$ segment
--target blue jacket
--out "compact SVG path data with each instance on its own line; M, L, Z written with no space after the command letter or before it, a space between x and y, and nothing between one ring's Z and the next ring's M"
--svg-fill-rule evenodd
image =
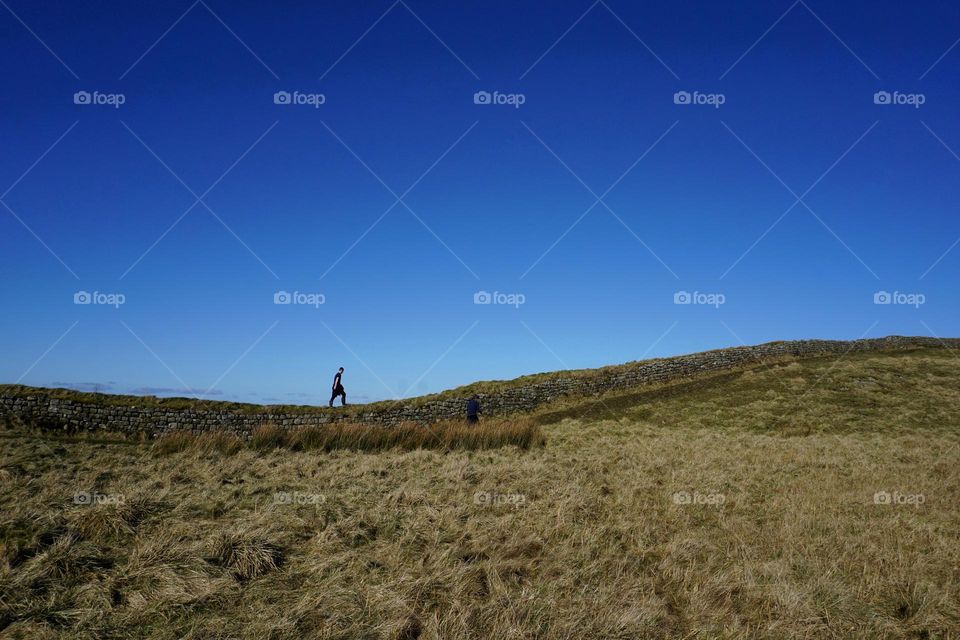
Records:
M470 399L467 404L467 415L473 417L477 416L480 411L480 405L478 400L474 399Z

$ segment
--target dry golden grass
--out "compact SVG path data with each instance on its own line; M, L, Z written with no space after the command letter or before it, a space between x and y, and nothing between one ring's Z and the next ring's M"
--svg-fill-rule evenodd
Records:
M330 451L341 449L360 451L383 451L396 448L404 450L427 449L463 449L474 450L507 446L515 446L525 449L545 445L546 439L542 427L530 418L488 419L479 424L469 425L461 421L446 421L428 425L405 423L392 427L368 425L343 422L287 430L272 424L262 425L254 430L246 443L237 436L230 433L218 432L197 435L190 432L174 432L157 439L153 446L156 452L167 454L189 451L202 456L215 452L230 455L240 450L245 444L257 451L264 452L276 449L288 449L294 451Z
M187 444L163 449L146 444L53 439L14 430L0 439L0 636L14 638L624 638L949 638L960 634L960 361L947 351L921 351L779 365L681 388L638 392L572 404L542 417L548 446L357 451L330 445L325 434L303 432L268 450ZM77 491L100 495L90 504L73 504ZM883 491L895 496L888 505L874 502Z
M214 539L212 561L218 566L228 569L239 581L246 581L278 568L282 562L283 552L268 540L269 532L265 531L250 530L244 529L222 532Z
M243 447L243 441L235 435L220 431L198 434L187 431L177 431L157 439L153 444L154 450L160 453L169 454L187 451L202 455L216 452L228 455L235 453Z

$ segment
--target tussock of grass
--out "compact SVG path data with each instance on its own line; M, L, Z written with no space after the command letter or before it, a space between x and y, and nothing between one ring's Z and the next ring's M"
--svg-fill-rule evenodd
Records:
M260 451L264 451L284 447L287 441L287 435L283 429L275 425L270 424L266 424L255 429L252 433L248 444L254 449Z
M120 536L133 534L141 522L158 511L157 504L143 497L132 498L128 500L124 497L121 503L77 505L67 514L67 520L70 530L82 538L96 541L111 536Z
M512 445L525 449L545 445L545 437L540 427L528 419L499 420L491 419L477 425L469 425L460 421L448 421L425 425L406 423L391 427L362 425L349 423L337 423L320 427L309 427L289 432L285 445L294 450L325 450L345 449L363 451L380 451L396 448L404 450L427 449L462 449L473 450L495 448Z
M329 451L339 450L368 451L432 449L449 450L459 449L474 450L514 446L526 449L544 446L546 441L542 428L529 418L515 419L490 419L476 425L470 425L460 421L448 421L425 425L414 423L404 423L394 426L367 425L343 422L287 430L272 424L262 425L253 431L247 445L254 450L262 452L278 449L297 451ZM245 444L236 435L220 432L198 435L188 432L173 432L158 439L154 444L154 450L160 454L191 452L198 455L206 455L214 452L229 455L237 453Z
M283 554L280 548L268 540L265 531L244 528L238 530L223 532L215 538L212 551L212 559L215 564L231 571L235 578L241 582L255 578L280 567L283 561Z
M132 546L130 556L121 568L110 576L104 585L103 596L109 600L108 608L118 612L130 612L136 617L147 611L151 615L160 615L171 606L187 608L196 603L200 603L218 593L229 593L235 581L232 577L223 575L220 569L200 556L200 549L189 538L171 531L166 531L156 537L152 537Z
M210 432L212 433L201 434L197 439L200 450L207 452L216 452L225 455L231 455L239 451L243 445L242 441L234 435L223 432Z
M154 451L160 454L170 454L188 451L198 455L209 455L215 453L226 455L232 455L243 448L244 442L233 434L220 431L198 434L187 431L174 431L159 438L152 444Z
M164 454L169 454L178 453L187 450L198 451L200 448L200 443L197 435L187 431L177 431L163 435L153 443L153 448L157 453Z

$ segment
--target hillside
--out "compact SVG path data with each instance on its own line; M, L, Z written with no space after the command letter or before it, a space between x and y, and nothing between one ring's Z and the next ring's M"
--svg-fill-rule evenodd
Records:
M946 348L861 353L766 364L668 385L576 399L530 416L546 431L546 447L473 451L297 452L248 448L167 452L160 444L53 436L21 430L0 431L0 636L15 638L397 638L918 638L960 635L960 360Z
M960 348L960 339L890 336L885 338L848 341L809 340L776 342L716 350L591 369L545 373L504 381L479 382L428 396L331 409L309 406L254 405L181 398L164 398L85 393L62 389L46 389L0 384L0 418L7 417L23 423L68 430L111 430L134 436L158 436L181 429L202 432L222 429L248 439L253 430L264 424L276 424L288 428L322 425L337 422L396 425L407 423L427 424L463 418L464 400L475 393L481 397L485 415L502 417L531 412L586 397L604 396L630 390L670 386L735 371L743 371L785 362L831 357L851 357L866 353Z

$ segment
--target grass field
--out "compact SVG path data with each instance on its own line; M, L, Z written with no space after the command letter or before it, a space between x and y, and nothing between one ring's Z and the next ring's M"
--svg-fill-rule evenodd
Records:
M886 352L778 364L683 384L566 404L529 418L542 427L547 445L474 450L394 449L379 451L197 446L54 437L20 430L0 431L0 637L21 638L741 638L960 638L960 358L947 349Z

